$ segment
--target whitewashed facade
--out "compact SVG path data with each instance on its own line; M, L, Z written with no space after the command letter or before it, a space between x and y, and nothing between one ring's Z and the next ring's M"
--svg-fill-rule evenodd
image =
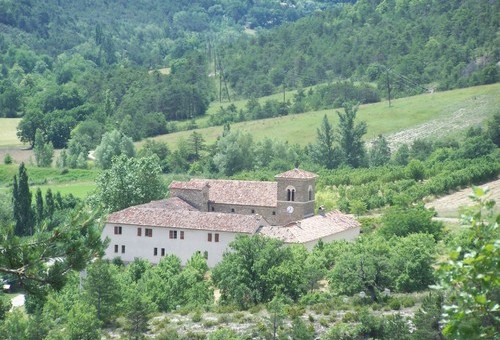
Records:
M295 169L276 176L277 182L194 180L187 182L173 182L169 188L173 197L167 199L127 208L109 215L102 236L110 241L105 253L105 258L112 259L119 256L126 264L137 258L147 259L155 265L166 255L177 255L184 265L198 251L207 258L208 265L212 267L222 260L223 255L237 235L252 235L256 233L282 240L286 244L302 244L311 250L320 239L326 242L337 240L352 240L359 235L360 225L353 217L336 211L314 216L314 187L316 175L299 169Z

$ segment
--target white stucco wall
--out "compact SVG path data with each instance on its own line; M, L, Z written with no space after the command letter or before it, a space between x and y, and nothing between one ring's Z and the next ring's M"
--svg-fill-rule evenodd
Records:
M173 254L179 257L183 265L187 262L196 251L200 251L203 255L206 250L208 254L207 266L212 267L222 260L222 255L229 245L235 238L237 234L228 232L159 227L147 227L141 226L142 230L141 236L137 236L137 226L133 225L106 224L102 234L103 239L109 236L110 242L105 252L105 258L112 259L119 256L125 262L130 262L137 258L141 258L149 260L152 264L157 264L161 258L161 249L165 247L165 255ZM122 235L114 235L114 226L122 226ZM177 239L169 239L169 230L177 230ZM145 228L153 229L153 233L152 237L145 237ZM208 233L212 233L212 242L208 242ZM219 242L215 242L215 233L219 233ZM184 231L184 240L180 239L180 231ZM158 255L154 256L154 247L158 248ZM118 253L114 251L115 245L118 245ZM122 245L125 245L125 253L122 253Z
M334 234L327 237L322 238L322 241L326 243L331 242L337 240L341 240L352 241L356 239L359 235L360 231L360 227L356 227L358 228L352 228L339 233ZM304 243L304 245L308 250L312 250L319 240L315 240L308 242Z

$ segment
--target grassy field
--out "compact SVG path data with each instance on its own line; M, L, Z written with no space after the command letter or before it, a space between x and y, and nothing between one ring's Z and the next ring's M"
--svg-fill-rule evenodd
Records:
M44 194L49 187L54 192L60 191L62 195L71 193L75 196L81 198L86 197L88 193L94 189L95 185L94 181L99 171L95 170L69 169L66 173L62 173L61 170L52 168L40 168L32 166L27 166L27 171L29 179L31 191L34 193L39 186ZM7 192L11 189L13 176L18 173L18 165L0 165L0 191Z
M0 118L0 147L9 147L20 146L24 145L18 140L16 133L17 133L17 126L21 119L19 118Z
M379 134L388 135L426 123L448 118L458 124L443 127L441 132L445 134L451 134L490 117L500 106L500 84L488 85L422 95L393 100L390 108L387 102L359 106L358 119L366 121L368 125L368 134L364 137L368 140L375 138ZM242 130L251 133L256 141L267 137L299 144L303 146L314 141L316 137L316 130L325 114L335 126L338 121L335 109L319 111L255 121L236 123L230 127L234 130ZM181 131L181 132L154 137L157 140L164 141L174 148L180 138L187 138L193 131ZM222 127L211 127L196 130L203 135L207 143L213 143L222 131ZM459 119L465 120L456 122L454 118L458 114ZM474 121L468 121L468 117L473 117ZM237 106L243 104L238 101Z

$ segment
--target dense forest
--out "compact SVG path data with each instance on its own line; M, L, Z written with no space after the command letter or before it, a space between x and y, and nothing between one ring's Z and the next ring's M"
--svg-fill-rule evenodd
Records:
M187 4L170 1L107 2L99 1L52 1L46 2L1 0L0 12L0 115L4 117L24 117L18 132L22 141L33 145L37 128L57 148L66 147L73 131L79 131L96 146L104 132L117 129L135 140L175 131L175 120L193 119L205 114L209 103L214 99L246 98L250 99L291 88L302 91L291 102L275 103L247 115L244 120L330 107L339 107L346 101L368 103L389 97L408 95L428 91L496 82L498 78L497 59L498 3L485 1L359 1L354 3L324 1L203 1ZM235 118L213 119L213 124L223 124ZM303 87L328 83L305 91Z

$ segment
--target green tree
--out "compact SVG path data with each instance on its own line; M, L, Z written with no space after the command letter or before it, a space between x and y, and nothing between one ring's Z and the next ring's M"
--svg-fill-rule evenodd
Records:
M181 271L181 263L178 257L171 255L167 255L161 259L158 265L149 270L146 271L139 281L141 286L147 291L150 296L152 301L157 305L160 311L168 312L183 304L182 297L183 290L187 287L179 286L177 284L179 275Z
M267 304L267 309L269 314L268 319L269 327L272 331L272 336L273 340L277 339L278 329L282 327L285 319L286 318L284 297L277 295Z
M394 206L387 209L382 216L382 225L378 231L386 237L397 236L406 236L413 233L427 233L433 236L437 241L441 238L443 226L442 222L431 220L435 213L431 210L426 209L422 204L417 206L405 207Z
M471 228L471 238L464 248L459 247L449 254L449 260L445 263L441 264L439 269L440 283L437 288L441 289L445 294L444 309L444 323L443 334L448 337L460 339L487 338L491 339L498 338L500 327L500 319L498 303L500 294L500 282L498 278L498 265L500 261L499 225L500 215L495 213L493 209L495 202L487 197L489 191L476 187L473 189L476 206L468 213L466 218Z
M393 162L398 165L405 166L408 164L410 155L410 150L407 144L402 144L394 154L393 157Z
M416 340L420 339L439 340L445 339L441 332L441 328L440 323L442 311L443 295L433 293L428 295L423 299L421 307L416 311L413 320L416 329L414 331L411 338Z
M500 147L500 113L497 113L488 121L487 126L486 134L497 147Z
M362 138L366 134L367 128L366 122L361 122L357 124L355 122L358 106L346 105L344 108L344 113L337 111L339 118L339 127L338 131L339 135L339 141L340 149L342 153L344 162L351 167L356 168L364 165L366 153Z
M67 274L74 270L78 271L83 270L88 263L97 256L101 255L103 251L103 243L101 239L101 232L96 219L97 212L91 213L88 207L81 206L73 211L69 212L66 220L51 230L40 229L31 237L19 237L13 233L12 228L4 227L0 228L0 246L2 250L0 254L0 273L14 275L29 293L38 294L46 292L49 287L55 290L61 289L66 282Z
M278 293L296 299L305 291L306 286L300 272L297 268L303 268L303 264L296 262L297 258L292 249L283 246L282 242L259 235L238 237L230 244L231 252L225 253L222 261L212 270L212 279L221 292L221 298L224 303L236 304L242 307L247 307L259 303L270 301Z
M412 159L406 167L405 170L407 177L412 179L416 181L422 181L425 177L425 169L424 165L421 160L416 159Z
M40 187L39 189L38 187L35 196L35 204L36 220L39 225L43 220L45 216L44 206L42 194Z
M96 180L96 189L94 193L93 199L95 203L102 206L108 211L117 211L125 208L131 206L149 202L153 200L157 200L165 197L166 187L161 174L161 168L159 164L159 158L155 155L144 158L127 158L124 154L114 159L113 163L110 169L102 171Z
M391 152L387 140L380 134L373 143L369 153L369 163L371 167L386 165L389 161L391 156Z
M190 153L191 157L190 157L189 161L196 161L200 159L200 152L204 150L206 146L205 147L205 142L203 136L199 133L195 131L193 131L190 135L188 139L188 144L191 151Z
M227 176L230 176L243 170L249 170L253 168L253 162L254 158L253 153L253 145L254 145L252 137L249 133L243 133L239 131L228 133L217 141L217 152L214 156L213 160L219 170L219 172Z
M84 286L85 292L87 294L89 302L95 309L97 319L105 323L112 321L119 312L119 305L118 305L122 298L122 288L118 280L116 268L108 262L101 260L97 260L87 268L87 275Z
M335 158L339 156L337 152L334 147L334 142L335 140L334 135L333 128L328 119L326 115L324 115L321 125L317 130L316 143L310 147L310 152L313 160L317 163L329 169L335 168L339 163L339 159Z
M55 203L51 188L48 188L45 195L45 208L46 216L50 219L51 219L55 211Z
M74 306L70 309L63 327L64 327L63 334L63 338L74 340L96 340L101 339L101 321L98 319L95 306L89 304L85 302L77 301Z
M29 189L27 170L23 162L19 167L18 177L14 175L13 184L13 212L16 223L15 228L15 234L19 236L32 235L34 234L35 218L31 204L32 200L32 195ZM19 176L19 182L17 179Z
M135 152L132 140L128 137L121 134L117 129L112 131L104 134L101 141L99 145L96 149L94 154L96 161L97 165L103 169L109 169L112 165L112 161L113 157L120 155L124 155L128 157L134 156Z
M34 152L36 163L38 167L50 167L52 163L53 155L54 151L53 147L52 142L46 142L46 141L40 129L36 129L34 148Z
M153 139L146 139L146 140L142 147L138 152L138 157L146 157L151 156L154 154L159 157L161 167L163 172L168 172L170 169L169 161L168 159L171 154L171 152L167 144L162 142L157 141Z
M141 287L133 283L128 286L125 293L124 312L127 321L126 330L131 339L143 339L148 329L148 322L150 314L156 311L157 307L151 300L148 293L142 290Z

